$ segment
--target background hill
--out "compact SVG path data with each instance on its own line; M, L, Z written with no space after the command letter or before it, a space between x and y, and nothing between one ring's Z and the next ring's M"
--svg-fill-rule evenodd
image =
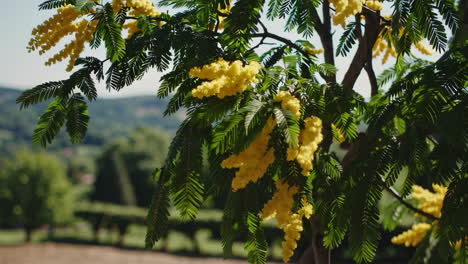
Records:
M158 99L155 94L154 96L142 96L113 99L100 99L89 104L89 109L91 120L87 135L81 146L100 146L120 136L126 136L137 127L157 127L172 134L183 118L183 114L178 114L164 118L163 114L167 101ZM26 109L20 110L15 101L22 91L15 89L0 87L0 153L9 152L19 146L24 145L30 146L32 134L36 125L37 119L42 112L46 109L47 103L32 106ZM48 149L55 150L71 146L66 134L62 132Z

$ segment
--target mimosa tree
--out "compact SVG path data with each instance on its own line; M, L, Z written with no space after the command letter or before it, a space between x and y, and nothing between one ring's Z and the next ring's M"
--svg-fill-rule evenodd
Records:
M159 5L173 7L177 14L160 13L150 0L48 0L39 5L40 9L57 9L57 13L34 29L29 49L42 54L57 46L62 38L71 34L73 39L47 61L48 65L68 59L67 71L74 71L67 80L47 82L25 92L17 99L22 108L42 101L54 99L39 120L32 142L46 147L64 125L73 142L79 142L85 135L89 120L87 105L98 97L94 81L105 82L108 89L121 90L151 71L163 72L157 96L171 98L166 110L166 115L185 110L187 116L174 137L164 166L154 172L158 185L148 216L147 245L150 249L166 230L170 204L174 205L183 217L194 219L206 196L212 195L226 200L222 228L223 246L227 254L238 234L247 233L245 246L250 263L265 263L267 256L267 245L262 227L262 221L275 217L285 236L282 244L284 262L292 260L304 224L309 220L315 228L310 251L316 263L326 263L328 249L337 248L346 238L356 262L369 262L374 259L383 228L395 229L402 214L418 214L412 229L392 239L393 243L418 247L412 262L463 263L467 258L468 159L467 28L467 1L441 0L398 0L387 2L375 0L160 0ZM283 19L285 31L295 31L300 39L292 40L267 27L263 21ZM356 80L362 73L368 76L371 98L367 101L355 91ZM87 44L93 49L103 45L108 52L105 58L79 57ZM392 56L397 60L377 78L373 65L380 62L380 55L384 64ZM390 209L381 212L378 203L386 191L396 200ZM419 59L419 54L443 53L436 62ZM336 56L350 57L350 65L346 68L335 63ZM338 155L332 145L335 140L348 150L344 156ZM394 186L397 178L402 178L403 186L397 190ZM203 170L204 159L208 159L209 173ZM338 38L333 36L338 28L345 28ZM343 79L337 79L337 71L344 72ZM310 41L315 34L320 41Z

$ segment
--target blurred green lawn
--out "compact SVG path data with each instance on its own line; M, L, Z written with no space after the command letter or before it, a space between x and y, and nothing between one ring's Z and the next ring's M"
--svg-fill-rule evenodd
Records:
M221 241L213 240L210 231L206 229L200 229L195 236L195 241L193 241L187 236L180 232L170 231L166 240L162 240L156 243L154 250L164 251L177 254L192 255L223 256L223 253ZM49 236L47 229L40 229L33 233L32 240L33 243L37 243L49 241L60 242L84 244L94 244L93 239L93 233L90 225L82 220L67 227L56 228L52 237ZM141 225L131 225L128 232L125 237L123 245L126 248L144 250L146 227ZM12 229L8 230L0 230L0 246L5 245L16 245L24 243L25 235L23 229ZM118 234L117 230L111 230L101 229L99 239L99 245L114 245L118 239ZM246 257L247 255L242 243L236 242L233 246L233 257ZM275 243L272 247L272 251L268 254L275 259L281 259L281 248L279 243ZM198 246L199 252L195 250Z

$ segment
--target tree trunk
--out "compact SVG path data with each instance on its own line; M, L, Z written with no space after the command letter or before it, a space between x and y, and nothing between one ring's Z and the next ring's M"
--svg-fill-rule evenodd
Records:
M33 228L29 226L25 226L25 241L26 243L30 243L32 240L32 236Z
M129 223L125 222L123 223L118 223L117 225L118 231L118 235L119 233L118 239L115 245L118 247L123 247L124 243L124 239L128 229Z
M328 250L324 247L323 242L323 235L322 233L323 229L318 221L318 219L316 216L312 216L309 222L311 227L311 237L312 239L311 244L304 252L297 263L302 264L328 264Z
M100 243L99 242L99 237L102 220L102 217L97 217L99 218L96 218L92 225L93 225L92 230L93 228L93 242L96 244Z

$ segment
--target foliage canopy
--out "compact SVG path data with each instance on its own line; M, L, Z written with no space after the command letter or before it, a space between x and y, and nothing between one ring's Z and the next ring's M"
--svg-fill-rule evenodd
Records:
M94 184L94 193L91 197L92 200L111 203L144 207L148 207L154 190L154 183L152 182L151 175L155 166L159 166L163 163L169 143L168 135L156 129L141 128L135 130L128 138L116 140L107 146L103 152L96 161L96 180Z
M284 252L286 262L295 246L296 232L302 228L302 211L313 203L317 221L323 224L323 242L313 244L313 252L319 252L320 247L335 248L348 238L355 262L371 262L375 257L382 228L393 229L404 211L416 211L432 227L422 234L413 262L463 263L467 256L467 215L462 208L468 208L467 186L468 123L467 110L467 21L460 20L467 15L467 1L439 0L397 0L383 4L379 1L293 0L160 0L159 5L174 7L179 12L173 15L158 12L150 1L120 0L96 2L87 0L46 0L39 9L58 9L58 14L34 30L29 49L45 52L66 34L75 34L76 38L48 63L70 58L69 70L77 68L67 80L48 82L25 92L17 99L22 108L49 99L54 99L40 119L32 141L46 147L62 127L66 127L72 141L77 142L83 138L88 125L87 101L95 101L97 94L94 80L105 81L108 89L120 90L138 80L151 69L164 72L157 96L171 98L165 113L169 115L183 109L188 114L172 141L164 166L154 172L157 185L148 217L147 247L151 247L162 236L168 220L171 201L184 217L194 219L206 196L214 195L226 200L223 221L223 245L227 254L237 234L247 233L245 247L249 252L249 263L265 263L267 254L262 222L270 199L281 228L286 232ZM448 187L441 200L440 215L431 214L407 201L415 183L428 188L432 182ZM302 39L294 41L270 32L263 21L285 19L285 30L296 31ZM362 69L368 74L372 98L368 102L353 89ZM104 44L108 58L77 58L87 41L93 49ZM389 56L396 56L396 63L377 78L373 68L374 57L381 54L385 63ZM335 64L335 55L353 57L342 81L337 79L336 70L343 70ZM444 54L434 63L414 57L412 45L426 55L433 50ZM384 191L395 197L395 203L384 211L377 207ZM347 147L346 155L340 156L331 147L334 140ZM336 45L333 36L336 24L346 26ZM394 186L403 169L408 171L403 184L398 191ZM284 191L288 204L275 203L275 196ZM241 178L246 182L238 188L232 190L230 181ZM54 22L59 18L68 19L61 32ZM267 45L267 41L275 41L264 53L257 52ZM319 36L320 44L307 40L315 34ZM203 162L208 160L209 172L204 171ZM361 122L369 126L364 130L358 129ZM383 91L384 84L390 84L390 88Z

